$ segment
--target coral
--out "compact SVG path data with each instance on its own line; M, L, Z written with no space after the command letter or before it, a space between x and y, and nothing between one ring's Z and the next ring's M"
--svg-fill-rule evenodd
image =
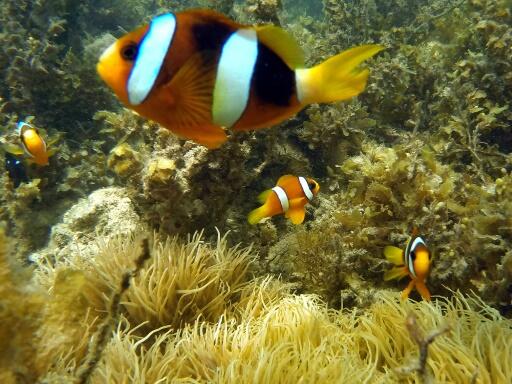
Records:
M112 175L107 175L105 164L106 158L101 149L103 141L87 138L82 138L82 147L73 149L69 141L62 137L60 133L50 128L49 137L52 142L51 149L56 150L56 154L50 158L50 164L45 167L39 167L27 161L27 156L19 157L29 180L21 183L17 188L4 170L4 152L1 152L2 161L0 165L2 172L0 201L2 206L0 210L0 220L8 222L7 230L16 244L15 248L19 258L25 258L27 254L43 246L48 240L48 235L50 228L69 207L76 202L77 198L84 197L93 190L112 183ZM21 145L18 136L15 131L15 120L11 119L2 135L3 127L0 127L0 141L10 144ZM39 125L39 118L31 122L38 128L46 128ZM53 140L60 137L57 143Z
M6 210L0 210L0 220L9 221L8 229L20 259L45 244L50 228L71 205L95 189L111 184L113 178L106 174L104 141L98 135L92 115L101 108L117 109L117 103L108 90L103 87L95 71L95 64L98 56L109 40L104 37L107 30L116 31L120 26L129 29L141 23L144 17L153 11L151 1L134 1L129 4L125 1L91 2L84 4L78 2L54 0L33 1L29 0L9 1L4 3L0 13L0 63L3 69L0 80L4 85L0 91L0 139L9 142L18 141L14 131L16 122L30 115L35 116L34 125L54 133L66 133L58 144L57 153L50 161L50 166L43 169L28 167L29 178L38 185L38 196L25 206L16 201L18 193L7 181L1 185L2 206ZM2 152L1 174L4 169Z
M281 274L298 285L299 292L319 292L329 304L361 307L371 303L377 290L382 288L382 273L387 267L382 257L382 248L389 243L403 247L413 225L417 226L434 250L434 266L429 283L435 294L450 295L446 287L477 291L489 303L495 306L510 302L510 278L506 271L507 254L511 245L510 198L506 192L510 177L511 163L509 139L511 112L506 100L510 99L510 88L504 87L510 77L509 42L511 16L506 1L445 2L357 1L346 3L324 1L327 23L305 17L290 22L290 29L305 43L308 60L315 62L349 45L379 41L387 44L390 48L374 61L367 90L351 103L309 107L304 121L291 122L322 186L319 202L305 230L300 229L282 234L277 242L265 247L265 260L270 270ZM317 34L323 34L326 38L314 39Z
M130 145L126 143L122 143L112 149L109 156L107 164L117 175L123 178L130 176L140 171L141 163L140 156Z
M271 23L279 25L280 23L278 16L279 13L282 9L282 4L281 0L250 0L246 2L246 11L255 15L259 22L264 22Z

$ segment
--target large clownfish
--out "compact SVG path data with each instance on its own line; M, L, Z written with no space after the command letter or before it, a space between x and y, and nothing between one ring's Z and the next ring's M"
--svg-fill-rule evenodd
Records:
M249 224L256 224L265 218L284 213L286 217L290 219L293 224L299 224L304 221L305 213L305 205L312 200L314 196L318 193L320 188L318 183L313 179L288 175L284 175L278 179L277 184L274 188L265 191L258 196L258 201L264 205L250 212L248 218Z
M357 68L359 64L383 49L381 45L362 45L343 52L312 68L305 68L303 52L291 36L277 26L250 26L239 24L219 13L207 10L191 10L183 12L163 14L154 18L151 23L125 35L105 50L98 62L97 69L100 76L124 104L141 115L157 122L182 137L212 148L217 148L227 140L225 127L237 131L252 130L272 126L292 116L310 103L329 102L349 99L363 91L369 74L368 69Z
M385 273L384 278L385 281L395 279L399 279L408 275L411 279L408 285L401 295L403 299L407 298L414 288L420 293L423 299L429 301L431 296L429 291L425 284L425 282L429 274L431 266L431 253L422 237L419 236L416 227L407 242L405 250L392 246L385 246L384 253L386 259L396 265L395 267Z

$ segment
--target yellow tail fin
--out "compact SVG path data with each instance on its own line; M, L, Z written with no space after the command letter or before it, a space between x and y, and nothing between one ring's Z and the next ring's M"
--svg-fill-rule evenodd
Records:
M354 97L363 91L366 85L369 73L368 69L357 68L359 64L385 48L380 45L361 45L347 50L310 69L296 69L297 91L297 96L302 104L330 102L345 100Z
M384 249L383 252L386 259L395 265L404 265L403 250L397 247L387 245Z
M250 212L248 216L248 220L249 224L254 225L258 223L263 219L266 217L268 217L267 210L265 205L262 206Z

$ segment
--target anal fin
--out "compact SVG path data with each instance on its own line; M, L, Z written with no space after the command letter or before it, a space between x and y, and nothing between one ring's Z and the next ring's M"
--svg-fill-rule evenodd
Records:
M191 140L208 148L209 149L215 149L220 147L228 138L225 131L222 127L211 124L201 124L203 125L184 126L186 125L174 126L172 130L178 135L183 138Z

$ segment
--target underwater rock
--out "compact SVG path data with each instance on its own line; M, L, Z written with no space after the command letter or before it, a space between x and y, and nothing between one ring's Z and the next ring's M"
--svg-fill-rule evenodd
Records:
M176 170L176 161L166 158L162 158L158 157L160 158L153 159L149 162L147 172L147 183L155 183L161 185L165 185L170 179L174 174Z
M86 198L81 200L73 206L64 214L62 222L54 226L51 231L49 243L47 247L34 253L29 257L32 261L47 257L54 261L67 258L71 255L78 252L81 254L91 256L97 252L96 240L101 239L106 240L115 236L134 232L142 225L134 205L125 189L118 187L110 187L97 190Z
M139 171L142 166L139 154L127 143L122 143L111 150L107 163L108 167L112 169L118 176L125 178L130 176Z

